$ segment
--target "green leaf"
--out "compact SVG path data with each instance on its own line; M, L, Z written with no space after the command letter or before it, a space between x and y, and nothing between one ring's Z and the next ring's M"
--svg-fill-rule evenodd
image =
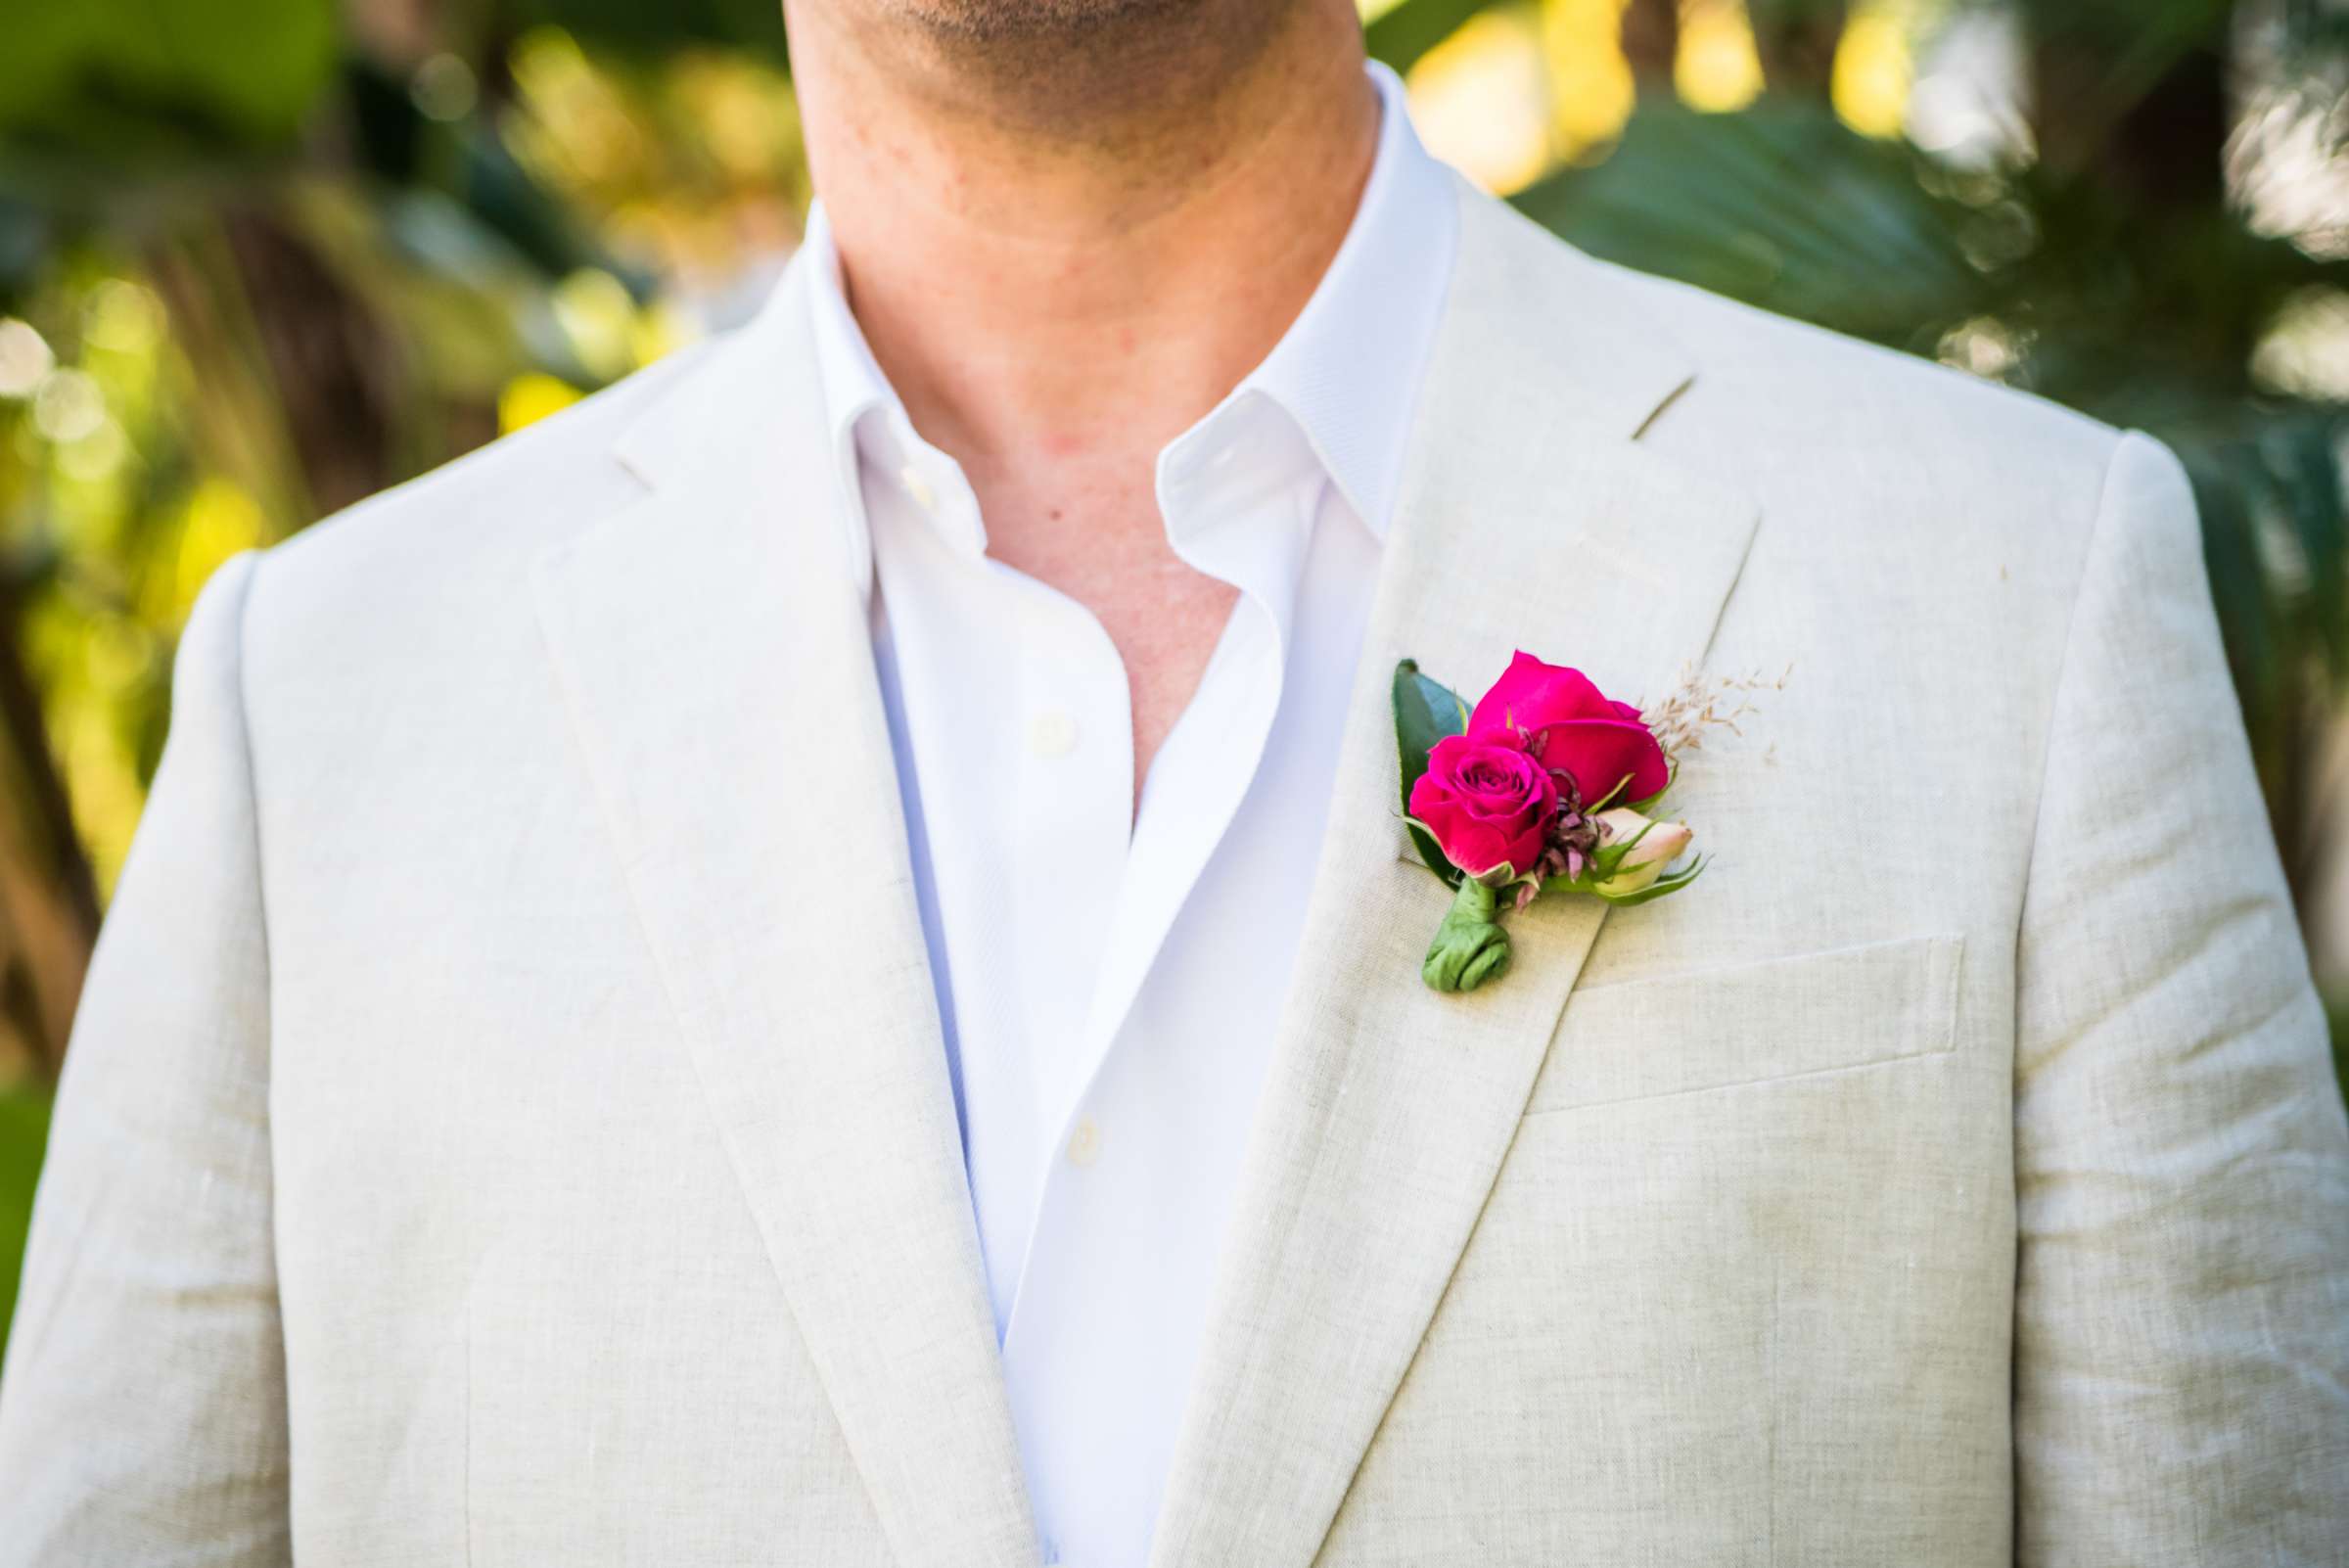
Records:
M1398 746L1401 802L1414 846L1428 868L1449 885L1457 887L1463 874L1449 861L1430 833L1408 818L1410 796L1417 781L1427 770L1429 754L1440 741L1465 732L1469 710L1455 692L1420 672L1415 661L1405 659L1396 668L1392 695Z
M1668 759L1667 777L1665 784L1656 792L1641 800L1629 803L1629 807L1642 815L1652 816L1656 814L1655 809L1677 782L1680 764L1677 759Z
M1592 815L1615 807L1619 804L1618 798L1628 787L1634 775L1628 773L1621 778L1602 796L1585 805L1582 808L1586 814Z
M1510 964L1510 940L1499 922L1500 901L1497 888L1469 879L1460 886L1423 959L1422 979L1429 988L1444 992L1471 992L1504 974Z
M1652 901L1678 892L1692 883L1710 861L1701 857L1685 871L1663 878L1639 892L1621 896L1596 895L1613 906L1626 907Z
M1632 838L1601 846L1592 855L1592 863L1595 869L1593 880L1604 881L1623 870L1625 862L1636 847L1656 825L1651 822L1641 827Z
M1842 124L1822 96L1771 95L1735 115L1705 114L1673 102L1668 95L1644 95L1615 153L1600 162L1564 167L1512 197L1519 209L1593 254L1880 342L1910 343L1924 323L1956 324L1982 309L1988 294L1983 274L1968 258L1964 241L1970 209L1930 190L1919 176L1919 156L1905 144L1874 141Z
M1623 863L1637 845L1657 824L1650 821L1630 839L1602 845L1592 852L1580 876L1555 875L1541 883L1542 892L1549 893L1581 893L1596 895L1597 887L1623 871Z

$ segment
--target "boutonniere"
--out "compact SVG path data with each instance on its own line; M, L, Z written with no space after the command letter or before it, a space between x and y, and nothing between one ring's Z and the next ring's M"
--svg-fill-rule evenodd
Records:
M1506 671L1473 708L1407 659L1396 669L1393 695L1405 820L1422 861L1456 893L1422 964L1425 984L1441 992L1468 992L1502 976L1510 961L1510 940L1500 921L1505 907L1521 909L1539 896L1580 895L1629 906L1665 898L1693 884L1705 866L1701 857L1675 870L1694 836L1685 823L1660 819L1661 802L1677 776L1675 753L1693 748L1705 724L1735 724L1714 707L1715 689L1690 682L1651 715L1607 697L1584 674L1518 652ZM1757 682L1724 681L1719 689L1751 689Z

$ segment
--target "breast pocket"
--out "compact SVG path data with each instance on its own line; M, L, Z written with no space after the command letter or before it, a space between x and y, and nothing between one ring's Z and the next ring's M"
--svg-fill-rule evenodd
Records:
M1529 1115L1782 1080L1946 1053L1955 1042L1962 937L1946 935L1914 937L1743 964L1691 970L1574 991L1527 1107Z

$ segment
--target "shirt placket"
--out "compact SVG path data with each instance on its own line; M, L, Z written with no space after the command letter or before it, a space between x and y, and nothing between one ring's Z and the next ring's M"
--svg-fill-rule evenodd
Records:
M998 1330L1007 1322L1041 1181L1035 1151L1054 1127L1039 1086L1059 1081L1079 1038L1086 980L1094 970L1126 853L1131 755L1123 668L1097 623L1070 599L986 556L984 525L961 470L891 419L869 434L868 461L883 597L908 613L891 618L942 925L959 1080L967 1108L965 1154Z
M1193 698L1153 762L1072 1057L1046 1088L1045 1121L1059 1134L1043 1151L1043 1176L1037 1194L1039 1223L1055 1182L1087 1179L1097 1165L1114 1160L1114 1131L1086 1114L1086 1101L1122 1037L1136 997L1262 763L1283 684L1298 578L1311 538L1319 490L1294 464L1261 405L1225 409L1229 421L1205 425L1170 450L1160 469L1160 502L1174 547L1189 566L1237 586L1241 595ZM1042 1237L1031 1228L1029 1265ZM1021 1292L1035 1269L1023 1265Z

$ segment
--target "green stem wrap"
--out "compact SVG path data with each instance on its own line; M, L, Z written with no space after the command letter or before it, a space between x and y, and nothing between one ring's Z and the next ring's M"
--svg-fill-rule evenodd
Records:
M1498 921L1498 893L1494 889L1472 878L1464 879L1450 909L1440 925L1423 963L1422 978L1429 987L1443 992L1467 992L1505 973L1511 959L1509 937Z

